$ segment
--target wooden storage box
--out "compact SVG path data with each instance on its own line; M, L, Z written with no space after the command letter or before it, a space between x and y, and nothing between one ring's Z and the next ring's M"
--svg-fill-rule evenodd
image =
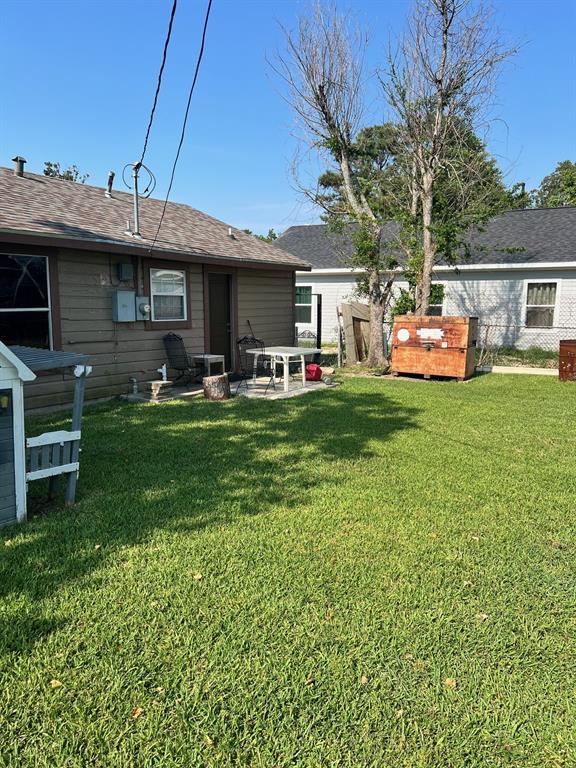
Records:
M559 376L561 381L576 381L576 339L572 340L564 340L560 341L559 358Z
M473 374L475 367L475 349L477 341L478 321L477 317L451 316L425 316L401 315L394 319L392 338L392 374L419 374L425 377L437 376L450 377L464 380Z

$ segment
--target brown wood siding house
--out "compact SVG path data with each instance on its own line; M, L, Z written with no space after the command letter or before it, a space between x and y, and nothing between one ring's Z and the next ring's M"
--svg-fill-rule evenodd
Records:
M10 169L0 168L0 337L7 345L22 344L89 353L94 371L87 381L87 399L98 399L129 392L131 377L141 382L158 377L157 369L166 361L162 337L171 330L183 336L187 351L226 354L229 368L235 368L235 339L249 332L249 322L255 334L270 345L294 343L294 296L295 272L308 266L301 260L235 229L205 214L182 204L169 203L156 244L151 248L164 201L150 199L140 200L140 239L127 232L127 221L132 222L133 200L130 194L113 190L108 198L104 189L28 173L17 177ZM72 402L73 377L45 375L27 386L26 404L29 409L54 406ZM131 322L114 322L113 307L117 291L131 291L153 305L148 317Z

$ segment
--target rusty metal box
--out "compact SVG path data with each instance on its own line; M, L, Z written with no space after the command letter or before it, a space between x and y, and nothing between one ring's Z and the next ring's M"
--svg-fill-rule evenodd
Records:
M576 340L560 340L559 361L559 376L561 381L576 381Z
M392 374L419 374L426 377L435 376L451 377L463 380L471 376L475 368L475 351L478 329L478 318L461 316L426 316L403 315L395 317L392 334Z

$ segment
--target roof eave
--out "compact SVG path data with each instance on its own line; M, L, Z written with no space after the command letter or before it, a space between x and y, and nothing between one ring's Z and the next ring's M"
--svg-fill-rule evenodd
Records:
M66 248L90 251L104 251L111 253L145 256L149 255L155 259L177 261L185 261L189 263L212 263L227 266L233 266L246 268L308 271L312 268L304 262L296 263L292 261L272 261L221 256L190 251L190 252L155 247L151 254L149 246L143 243L136 243L132 244L123 242L103 239L91 239L73 238L63 235L35 233L24 230L0 229L0 241L8 244L29 245L39 245L45 247L53 247Z

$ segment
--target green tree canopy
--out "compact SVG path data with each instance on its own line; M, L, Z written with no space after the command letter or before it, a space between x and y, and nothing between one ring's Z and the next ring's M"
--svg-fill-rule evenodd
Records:
M437 258L454 264L460 248L465 246L464 234L473 226L480 226L492 216L509 208L526 207L531 201L522 184L508 189L495 159L490 155L481 139L464 123L456 124L446 162L439 172L433 203L433 230L437 245ZM360 131L353 145L352 160L353 170L371 207L382 223L393 218L402 225L397 243L389 243L394 253L405 252L408 278L417 286L422 259L422 230L421 209L411 207L410 198L409 168L398 140L398 130L393 123L367 127ZM342 176L337 170L327 170L318 180L317 202L324 210L323 219L335 228L350 220L347 209ZM361 229L354 236L355 252L351 262L356 266L363 267L363 234Z
M537 207L553 207L576 206L576 163L569 160L565 160L558 163L555 170L544 178L539 187L534 193L534 202Z
M243 229L242 231L257 238L258 239L268 243L271 243L278 239L279 235L272 227L268 231L267 235L262 235L253 233L250 229Z

